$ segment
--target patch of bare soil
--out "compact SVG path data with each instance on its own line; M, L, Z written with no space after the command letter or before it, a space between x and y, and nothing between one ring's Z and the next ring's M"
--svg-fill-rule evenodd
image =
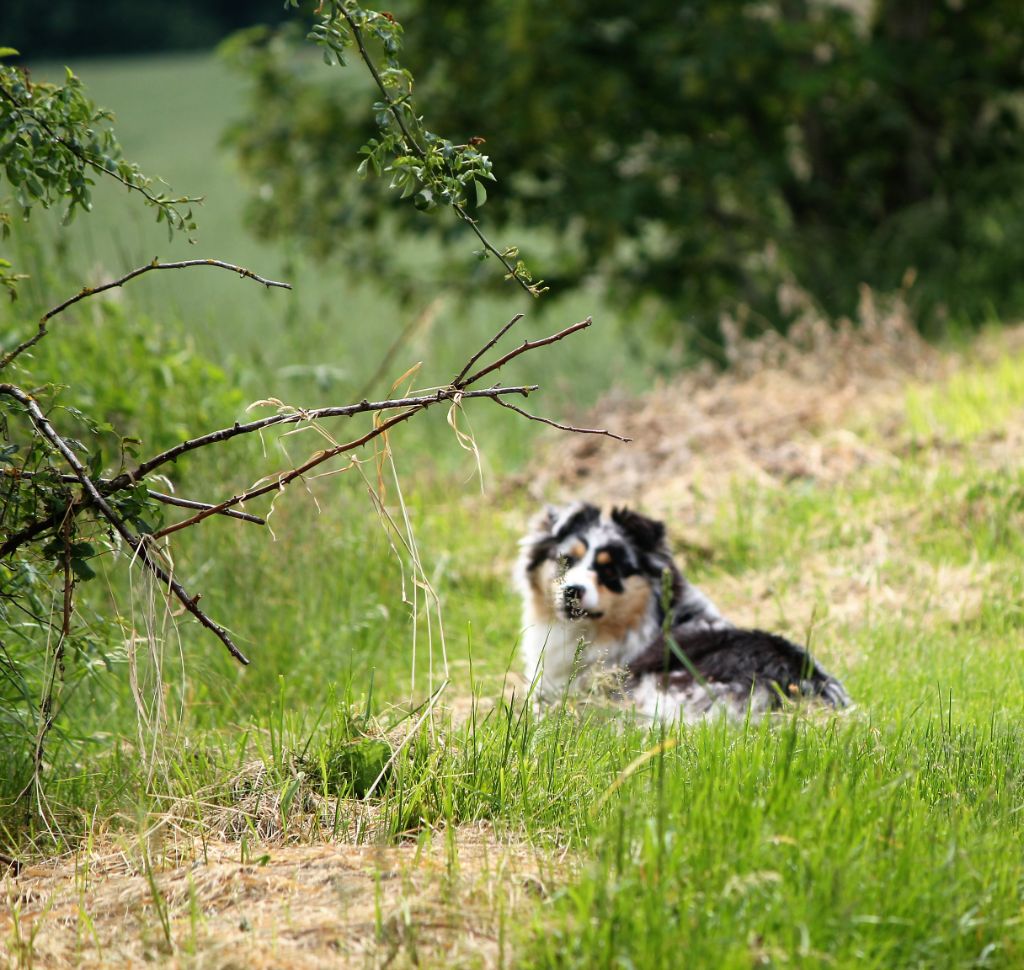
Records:
M496 966L508 960L506 932L527 902L546 893L549 865L528 846L501 841L488 825L434 832L429 840L395 846L325 844L296 845L165 837L160 844L111 841L79 855L31 866L0 881L0 962L5 966L62 967L128 967L149 965L230 968L401 967L421 964L484 967Z

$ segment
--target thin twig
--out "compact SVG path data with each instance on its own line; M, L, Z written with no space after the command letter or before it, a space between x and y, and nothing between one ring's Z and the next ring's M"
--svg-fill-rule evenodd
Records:
M196 259L162 263L155 259L151 262L131 271L116 280L92 287L84 287L79 292L48 311L40 318L37 333L14 348L0 359L0 371L10 364L13 360L40 340L45 336L47 322L74 304L86 298L123 285L134 278L154 270L172 270L204 266L210 266L235 272L241 277L251 279L269 288L273 287L287 289L292 289L291 284L267 279L246 268L215 259Z
M452 382L452 386L457 388L463 386L463 379L472 366L489 350L496 345L501 338L517 323L524 317L524 313L517 313L482 347L472 356ZM468 381L464 384L473 383Z
M506 354L493 363L482 369L463 381L463 386L469 386L477 382L485 376L499 369L513 359L531 350L557 342L571 335L592 325L592 318L588 317L584 320L548 337L533 341L525 340L523 344Z
M495 402L502 406L511 410L530 420L542 423L564 431L583 434L598 435L604 435L628 444L633 439L616 434L605 429L592 429L563 424L554 421L528 412L521 408L496 397Z
M186 508L202 510L215 508L212 504L185 499L152 490L147 490L149 496L165 504ZM266 520L256 515L232 509L223 509L219 514L260 525L266 525Z
M33 754L33 769L31 778L18 795L18 802L32 789L39 789L43 766L46 739L54 722L53 705L53 696L59 674L62 683L64 676L64 656L71 629L71 617L73 610L73 597L75 582L71 558L71 536L72 516L66 515L62 524L63 536L63 598L61 627L52 655L52 665L47 674L39 709L39 722Z
M67 443L53 428L32 397L11 384L0 384L0 392L15 399L27 409L33 424L37 431L64 459L76 474L90 500L124 540L145 566L178 598L188 611L196 617L202 625L209 629L221 640L232 655L241 663L247 665L249 661L234 643L226 629L215 622L198 607L198 596L190 596L182 586L152 558L146 546L146 539L132 533L102 495Z
M457 214L472 230L486 250L493 254L502 264L506 270L509 278L514 279L532 297L537 298L549 288L540 289L540 283L534 284L523 278L517 270L516 266L507 259L505 253L497 248L482 231L479 227L478 222L469 215L461 205L452 205Z

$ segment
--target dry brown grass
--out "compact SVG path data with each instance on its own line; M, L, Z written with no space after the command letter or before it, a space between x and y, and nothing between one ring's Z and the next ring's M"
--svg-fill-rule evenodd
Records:
M833 329L808 310L786 339L772 332L755 341L729 343L730 370L723 374L710 369L682 374L637 400L613 393L579 423L597 424L633 438L630 446L595 437L551 436L535 466L517 482L539 501L583 498L603 506L626 502L666 521L671 539L682 559L715 559L713 514L734 499L736 486L754 483L761 493L779 491L798 481L832 487L836 504L845 501L843 486L877 470L897 470L912 451L918 468L968 464L985 468L1016 468L1024 449L1024 411L1005 426L967 441L938 434L927 442L911 436L906 421L907 387L939 388L965 368L983 368L1024 354L1024 327L1005 328L961 352L940 351L919 338L899 297L880 303L864 288L856 327L846 322ZM881 496L876 509L851 511L850 520L869 529L867 538L841 550L817 551L823 544L811 535L796 571L791 563L713 576L704 586L739 624L772 628L801 640L862 622L866 603L888 611L921 610L922 589L936 591L935 601L921 617L924 624L963 622L979 610L990 566L980 562L939 567L917 558L907 548L906 537L933 527L914 508L893 507ZM848 670L859 658L844 655L843 637L828 637L827 657ZM960 515L951 496L949 516Z
M166 833L162 840L108 840L88 852L32 866L0 884L4 902L0 915L0 961L9 966L62 967L120 967L158 964L171 967L283 967L436 965L488 967L507 961L507 931L526 902L545 893L554 862L524 845L502 841L487 824L450 832L436 831L415 843L387 847L332 844L292 845L272 841L244 849L240 841L214 841Z
M706 367L663 383L639 400L611 393L589 418L633 439L628 447L604 438L565 436L552 440L542 459L522 481L538 499L548 495L590 497L599 503L628 502L684 525L697 519L712 497L725 493L736 479L752 479L772 488L798 478L835 482L862 467L891 460L885 432L896 425L908 380L936 378L949 370L952 361L919 338L898 298L877 307L872 292L864 288L857 327L846 321L834 329L809 311L784 338L773 331L754 341L728 340L729 370L723 374Z

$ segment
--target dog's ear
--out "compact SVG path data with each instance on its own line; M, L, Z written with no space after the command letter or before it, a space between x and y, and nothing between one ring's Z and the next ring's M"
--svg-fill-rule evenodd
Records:
M527 537L535 540L546 537L553 537L555 525L558 519L560 510L558 506L548 504L529 521L530 535Z
M662 546L665 538L665 529L664 524L623 507L612 510L612 520L623 529L641 551L654 552Z
M575 502L564 506L548 505L530 522L531 531L521 540L520 545L524 552L522 561L527 572L531 572L547 559L554 557L554 552L561 541L575 530L599 519L600 511L597 507L583 502Z
M549 511L555 512L555 518L552 524L551 530L555 539L560 541L575 531L595 522L600 518L600 509L592 504L584 502L574 502L569 505L552 510L549 505Z

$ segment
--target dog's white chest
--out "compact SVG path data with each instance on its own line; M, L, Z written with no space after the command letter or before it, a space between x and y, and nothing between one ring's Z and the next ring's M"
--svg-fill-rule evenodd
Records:
M612 639L601 637L589 621L564 622L543 622L526 612L522 646L525 678L533 688L535 699L543 703L552 703L568 693L583 693L609 686L619 672L641 653L657 634L657 623L652 611L640 625Z

